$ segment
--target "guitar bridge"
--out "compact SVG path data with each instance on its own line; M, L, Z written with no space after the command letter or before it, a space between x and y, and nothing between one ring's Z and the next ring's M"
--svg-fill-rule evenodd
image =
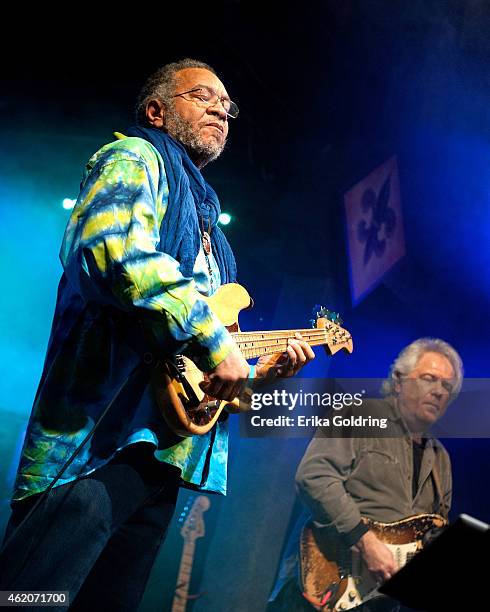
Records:
M219 407L219 400L208 401L200 404L194 408L188 409L188 413L197 414L208 418L212 418L216 409Z

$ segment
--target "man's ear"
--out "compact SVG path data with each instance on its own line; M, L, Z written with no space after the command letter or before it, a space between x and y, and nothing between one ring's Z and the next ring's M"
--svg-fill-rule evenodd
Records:
M393 390L395 395L399 395L401 388L401 373L397 371L394 373Z
M149 124L153 127L160 129L165 126L165 110L164 106L162 102L156 99L149 101L146 108L146 117Z

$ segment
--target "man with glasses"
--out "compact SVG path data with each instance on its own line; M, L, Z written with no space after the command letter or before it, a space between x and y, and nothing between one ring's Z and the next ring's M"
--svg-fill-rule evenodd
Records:
M365 438L362 431L319 432L309 445L297 471L296 481L300 497L311 514L315 525L338 534L347 551L350 547L361 555L368 569L379 582L389 579L398 569L392 553L362 521L362 517L388 524L421 513L436 513L447 518L451 502L452 481L449 456L442 444L428 433L429 428L443 416L449 404L459 393L463 379L463 367L458 353L447 343L439 339L421 338L403 349L391 367L390 374L382 387L386 399L365 401L355 414L385 417L390 421L386 436L371 430ZM301 595L294 579L283 577L274 590L269 610L308 610L313 608ZM397 610L392 600L377 600L361 606L363 612Z
M189 59L164 66L147 80L137 100L137 124L95 153L88 163L77 202L67 226L60 255L64 269L44 369L26 435L12 501L13 512L3 546L0 586L5 590L68 591L72 610L137 610L155 558L172 515L179 485L222 494L226 493L227 421L222 418L208 434L181 439L170 430L157 408L150 379L156 362L182 353L193 360L206 377L201 387L212 397L227 400L237 396L251 370L229 333L201 295L211 295L219 286L236 280L236 263L229 243L217 224L220 211L218 197L199 171L219 156L225 147L230 119L238 117L238 109L213 69L204 63ZM293 375L314 356L310 347L300 338L291 341L283 356L259 362L257 376L271 372L283 377Z

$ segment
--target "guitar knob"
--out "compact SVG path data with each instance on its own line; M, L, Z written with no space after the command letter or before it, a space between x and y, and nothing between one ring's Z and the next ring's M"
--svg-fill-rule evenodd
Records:
M357 592L353 590L351 590L350 592L349 590L348 596L351 601L355 600L357 596Z
M348 608L348 604L345 602L341 602L339 606L339 609L342 610L347 610Z

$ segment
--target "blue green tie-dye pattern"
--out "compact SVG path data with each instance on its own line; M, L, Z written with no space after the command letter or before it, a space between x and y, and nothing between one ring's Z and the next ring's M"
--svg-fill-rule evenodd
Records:
M210 278L202 251L197 257L192 278L182 277L177 260L157 250L159 230L168 203L168 187L162 158L150 143L138 138L124 138L103 147L89 160L77 202L67 226L60 254L64 272L59 286L57 304L43 372L27 430L13 497L19 500L46 488L91 429L109 403L113 404L91 438L56 484L65 484L102 466L120 449L141 440L155 444L157 458L180 468L183 480L204 490L226 493L226 475L228 444L227 421L220 422L209 434L181 439L169 430L155 406L147 369L142 368L138 343L128 333L128 323L134 327L134 318L142 320L163 354L184 353L193 359L201 370L209 371L224 359L233 346L231 337L200 295L210 293ZM213 287L220 285L219 269L211 255Z

